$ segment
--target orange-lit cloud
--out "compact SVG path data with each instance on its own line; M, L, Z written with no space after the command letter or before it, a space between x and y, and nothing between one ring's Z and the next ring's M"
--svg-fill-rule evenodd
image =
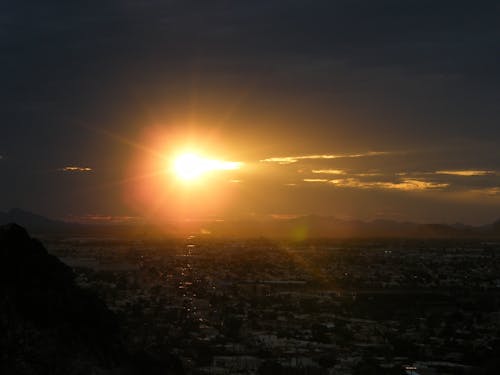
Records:
M346 172L342 170L336 169L316 169L311 171L313 172L311 173L318 174L325 174L342 175L346 173Z
M261 162L265 162L281 164L283 165L295 163L301 160L312 160L329 159L352 158L368 157L373 156L386 155L390 153L388 152L371 151L371 152L362 153L344 154L326 154L308 155L296 156L274 157L268 158L260 160Z
M67 166L62 168L61 168L58 170L65 172L92 172L93 170L93 169L89 167L73 166Z
M351 173L345 170L339 169L313 169L311 172L314 174L319 174L340 175L345 175L349 174L353 176L362 177L371 177L382 176L383 174L384 173L376 172L369 172Z
M488 188L472 189L469 192L477 194L485 195L490 196L500 196L500 187L486 187Z
M307 178L302 180L305 182L328 182L331 180L325 179L321 179L311 178Z
M439 170L434 173L439 174L448 175L465 176L481 176L494 175L495 173L494 171L486 170Z
M416 179L406 179L399 182L393 183L379 183L383 187L388 189L407 190L405 191L418 190L441 189L449 187L451 185L448 183L441 183L422 180Z
M360 177L373 177L382 176L383 174L379 172L366 172L362 173L356 173L353 175Z
M440 183L416 179L405 179L400 181L394 182L376 181L368 182L355 178L346 178L344 179L340 179L321 181L316 182L326 182L337 187L347 188L370 189L387 189L392 190L413 191L437 189L442 189L451 186L447 183Z

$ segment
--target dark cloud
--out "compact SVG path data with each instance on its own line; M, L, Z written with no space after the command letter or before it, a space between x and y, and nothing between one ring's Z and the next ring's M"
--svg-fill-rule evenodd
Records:
M465 1L397 0L253 1L65 1L47 1L7 1L0 4L0 92L2 131L0 153L8 156L13 168L2 166L2 172L19 181L32 181L28 175L19 176L20 170L50 170L67 160L81 161L83 165L99 165L105 178L116 181L122 177L116 165L124 162L128 150L100 133L102 129L133 137L145 126L159 119L166 121L191 111L194 96L199 117L223 117L230 111L232 120L218 126L231 143L236 139L278 139L275 151L258 155L256 159L282 155L355 153L359 149L373 150L442 147L443 151L432 151L422 160L411 154L389 160L394 170L429 171L452 169L498 169L498 153L495 146L500 139L498 101L500 94L499 1ZM376 161L352 160L342 167L355 167L357 163L366 163L363 169L377 168ZM449 150L464 139L469 145L464 153ZM281 134L302 139L296 143L283 140ZM18 195L27 194L31 185L27 183L24 191L20 188ZM48 190L58 184L46 182ZM33 162L31 155L44 155ZM317 168L338 168L328 165Z

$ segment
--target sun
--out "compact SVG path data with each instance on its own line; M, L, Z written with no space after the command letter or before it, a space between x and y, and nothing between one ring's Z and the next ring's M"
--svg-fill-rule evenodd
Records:
M193 180L197 178L203 174L206 170L206 163L204 159L195 154L190 153L186 153L180 155L175 158L173 165L173 169L175 174L179 179L188 181Z
M231 162L211 159L202 157L194 153L183 153L174 158L173 163L173 172L177 178L183 181L191 181L198 180L203 175L209 172L218 171L239 169L243 163L237 162Z

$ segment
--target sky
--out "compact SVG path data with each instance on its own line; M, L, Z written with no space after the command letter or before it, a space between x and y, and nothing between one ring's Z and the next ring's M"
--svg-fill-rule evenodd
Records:
M484 224L500 218L500 47L500 4L496 1L421 0L237 1L112 0L108 1L7 1L0 3L0 111L0 210L19 207L52 217L79 220L127 220L131 218L281 218L312 214L367 220L388 219L404 221ZM238 163L239 168L210 171L194 181L182 181L172 171L172 160L186 151L207 159Z

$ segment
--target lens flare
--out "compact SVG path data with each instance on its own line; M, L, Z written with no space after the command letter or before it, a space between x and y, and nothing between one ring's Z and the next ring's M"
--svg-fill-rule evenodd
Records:
M173 162L173 171L176 177L184 181L191 181L197 179L206 173L214 171L235 170L241 167L242 163L238 162L232 162L216 160L205 158L193 153L185 153L176 157Z

